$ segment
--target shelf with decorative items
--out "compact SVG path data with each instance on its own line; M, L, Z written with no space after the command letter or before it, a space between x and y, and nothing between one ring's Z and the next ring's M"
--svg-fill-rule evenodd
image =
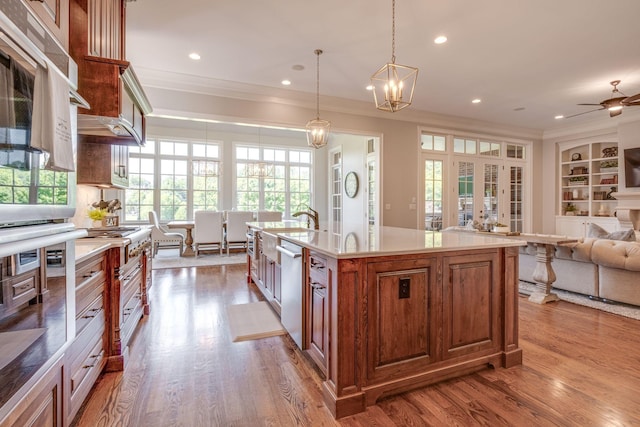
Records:
M602 142L610 138L605 136L601 139L591 138L580 141L575 141L559 143L559 178L558 213L556 219L556 233L569 235L578 228L582 230L587 223L605 223L613 218L616 202L611 194L617 190L618 180L618 147L616 142ZM580 223L582 227L573 227ZM574 219L570 217L581 217Z

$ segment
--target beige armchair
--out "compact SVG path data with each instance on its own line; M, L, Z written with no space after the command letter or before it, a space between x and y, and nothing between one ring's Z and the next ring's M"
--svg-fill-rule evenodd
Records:
M238 246L244 248L246 251L247 245L247 239L246 235L247 231L247 222L253 222L253 212L237 211L226 211L226 224L225 243L227 250L227 255L229 255L230 246Z
M178 248L181 256L182 256L184 244L184 238L182 234L177 232L171 232L159 223L158 217L155 211L149 211L149 221L152 226L151 236L153 249L152 254L153 258L157 254L159 249L173 249Z
M194 242L195 256L197 257L200 250L215 248L219 249L221 256L222 254L223 240L223 212L207 211L202 210L194 212Z

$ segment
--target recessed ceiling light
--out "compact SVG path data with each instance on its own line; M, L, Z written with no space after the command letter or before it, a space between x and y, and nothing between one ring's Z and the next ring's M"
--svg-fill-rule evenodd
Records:
M443 35L440 35L434 39L434 43L437 44L442 44L446 42L447 41L447 37Z
M557 119L561 119L565 117L562 115L557 115L553 118Z
M304 65L297 64L292 66L292 70L299 71L301 71L305 69Z
M287 79L283 79L285 80L282 80L281 84L286 86L291 85L291 81Z
M374 89L373 85L368 85L367 87L366 85L366 90L371 91Z
M516 111L521 111L525 110L525 107L517 107L512 110Z
M200 60L201 58L201 57L198 53L194 52L193 52L189 54L189 58L193 60Z
M475 104L481 103L481 99L477 98L475 100L474 98L471 102Z

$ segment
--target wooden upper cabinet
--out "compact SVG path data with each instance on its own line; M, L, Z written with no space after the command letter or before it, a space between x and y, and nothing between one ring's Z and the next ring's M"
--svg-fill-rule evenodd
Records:
M51 33L60 43L65 50L69 49L69 0L30 0L26 2L35 14Z
M76 62L85 55L118 60L125 60L125 16L123 0L70 0L70 51Z

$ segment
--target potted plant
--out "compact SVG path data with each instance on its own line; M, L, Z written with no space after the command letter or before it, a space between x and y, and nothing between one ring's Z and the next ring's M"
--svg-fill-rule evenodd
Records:
M574 216L576 215L577 207L576 205L569 203L565 208L565 215L568 216Z
M509 233L510 229L508 225L497 222L493 226L493 232L502 233Z
M582 185L586 185L588 180L588 176L574 176L569 178L569 185L571 186Z
M93 222L93 226L96 227L101 227L103 219L108 215L108 212L106 208L91 208L87 210L87 215Z

